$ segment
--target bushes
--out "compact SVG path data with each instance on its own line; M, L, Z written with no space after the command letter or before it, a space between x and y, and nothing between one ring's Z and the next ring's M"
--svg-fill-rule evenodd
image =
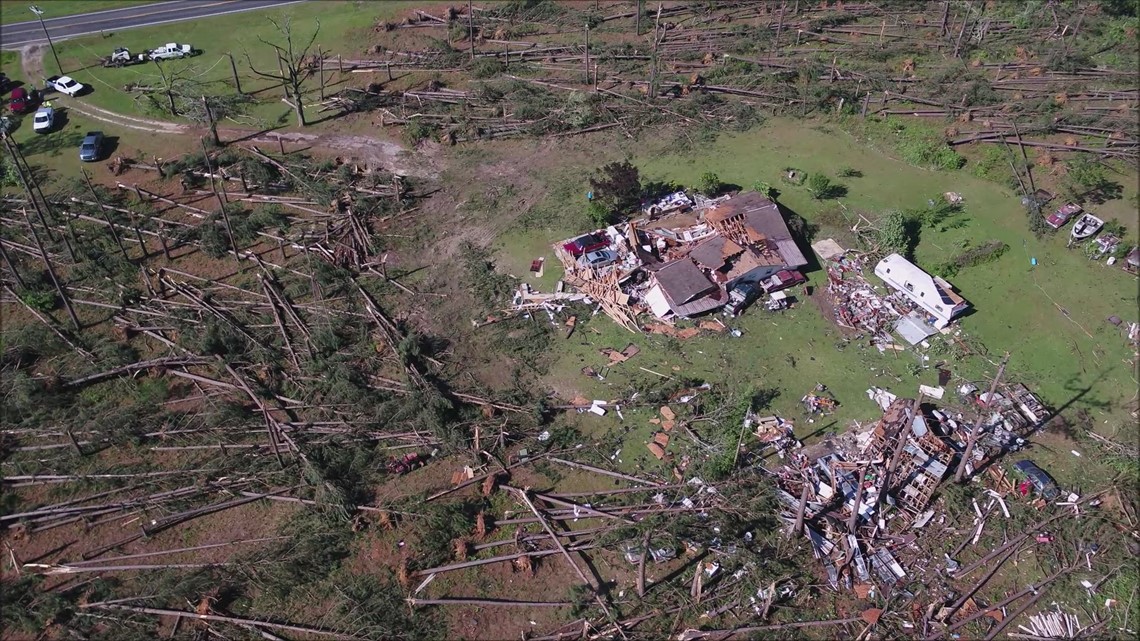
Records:
M466 279L473 292L479 300L485 301L489 308L494 308L498 306L498 302L512 293L515 287L514 280L508 276L496 271L487 251L476 247L470 244L465 244L461 250L461 259L465 267Z
M832 182L826 175L820 174L811 174L806 181L806 185L813 198L817 200L822 200L838 198L846 195L846 187L840 184Z
M716 173L710 172L705 172L700 177L697 184L697 190L710 196L716 196L723 187L723 184Z
M963 268L994 262L1007 252L1009 247L1006 243L996 240L990 240L984 244L959 254L949 261L937 266L933 272L945 278L950 278L954 276Z
M774 200L777 198L778 194L777 190L772 187L769 183L762 181L758 181L753 184L752 189L770 200Z
M1020 186L1012 173L1009 166L1008 153L1002 147L990 145L982 153L981 158L971 163L971 171L974 175L1006 186L1012 189L1016 189Z
M893 145L904 161L916 166L939 170L951 170L961 168L965 163L965 159L948 146L936 131L919 125L906 124L891 117L880 121L873 121L869 118L866 126L868 133L891 140Z
M55 292L46 290L26 290L19 294L20 300L31 308L41 312L47 313L54 309L57 305L57 297Z
M1056 231L1046 223L1045 217L1041 210L1041 206L1032 198L1025 199L1025 209L1028 229L1038 238L1040 238Z
M491 78L498 75L503 72L504 66L502 62L494 58L481 58L476 60L472 67L472 74L475 78L482 79Z
M600 202L593 200L588 202L586 209L587 216L596 226L601 227L607 226L611 221L611 210Z
M434 137L436 130L435 126L422 121L412 121L405 126L403 130L404 137L410 146L415 146L424 141Z
M945 142L934 136L919 134L912 134L899 137L897 144L898 150L906 162L917 166L942 170L952 170L961 168L965 163L965 159L948 146Z
M941 230L945 230L947 226L943 224L950 218L961 212L961 205L957 203L951 203L941 194L929 200L927 207L923 209L909 210L905 212L911 217L921 221L925 225L932 228L941 226Z

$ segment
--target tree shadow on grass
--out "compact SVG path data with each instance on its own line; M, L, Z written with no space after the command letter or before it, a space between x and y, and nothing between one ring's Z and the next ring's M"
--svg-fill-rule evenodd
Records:
M24 156L45 155L53 157L59 156L66 149L73 149L77 155L79 146L85 134L75 131L60 131L54 133L38 136L29 140L19 143L19 147Z
M356 113L352 110L341 110L323 117L317 120L310 120L306 123L309 125L315 125L340 119L352 113Z

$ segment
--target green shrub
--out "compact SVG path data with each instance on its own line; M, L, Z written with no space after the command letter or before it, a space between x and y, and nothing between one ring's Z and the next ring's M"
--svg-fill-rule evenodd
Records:
M472 65L472 74L475 78L482 79L486 79L494 77L503 72L504 68L504 63L496 58L480 58Z
M417 145L421 142L434 137L437 128L433 125L422 121L413 121L404 126L404 136L409 145L413 146Z
M20 300L33 309L44 313L49 312L57 307L57 298L54 292L46 290L30 290L19 293Z
M774 200L776 197L776 191L769 183L762 181L757 181L752 185L752 189L770 199Z
M596 200L592 200L587 203L586 211L587 215L593 223L599 227L603 227L610 224L612 212L607 206Z
M831 199L840 197L846 193L846 189L841 185L833 182L826 175L820 174L811 174L806 181L806 186L814 199L819 200Z
M929 128L891 118L878 121L873 121L869 118L866 126L868 133L889 139L904 161L919 167L942 170L951 170L961 168L965 163L965 159L946 144L939 133Z
M716 173L712 172L705 172L700 177L697 184L698 191L711 196L715 195L722 189L723 184Z
M1102 233L1112 235L1122 239L1127 232L1126 227L1116 218L1106 220L1102 229Z

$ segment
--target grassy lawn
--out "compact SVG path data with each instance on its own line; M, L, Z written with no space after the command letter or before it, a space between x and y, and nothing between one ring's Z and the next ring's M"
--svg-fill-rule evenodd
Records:
M45 192L49 186L58 186L61 181L81 180L80 170L85 170L97 180L110 174L105 166L107 161L118 155L134 158L170 157L172 138L151 136L137 130L121 128L107 123L89 119L68 109L64 101L56 101L57 127L49 134L37 134L32 130L31 115L23 116L19 125L12 135L31 165L38 170L43 170ZM83 163L78 158L80 142L87 131L101 130L106 136L105 159L95 163ZM179 146L197 144L195 138L184 142L178 141Z
M810 220L835 204L814 202L806 190L780 182L781 171L790 164L808 172L823 172L833 177L845 166L862 172L863 177L837 179L847 185L849 192L842 202L849 210L875 213L894 208L920 207L937 194L955 190L965 198L964 226L946 231L924 230L915 256L920 265L935 265L961 252L967 242L977 245L993 238L1007 243L1011 249L995 263L963 269L952 281L974 310L959 323L962 331L977 338L993 352L989 357L996 361L1002 351L1011 351L1010 377L1025 381L1056 408L1073 400L1103 418L1122 418L1121 408L1134 394L1136 385L1126 360L1129 355L1118 329L1104 322L1112 314L1130 322L1137 319L1137 281L1117 268L1089 261L1078 251L1066 250L1067 233L1039 240L1027 231L1023 210L1012 192L962 171L936 172L914 168L848 135L837 125L806 126L788 121L774 121L749 133L725 136L692 154L656 156L640 162L646 177L668 179L691 185L704 171L715 171L723 181L749 186L761 179L781 190L780 202Z
M192 59L163 62L163 70L168 74L180 74L204 84L206 93L225 94L234 92L231 67L227 53L234 56L243 90L262 102L249 113L266 125L289 124L292 117L290 108L280 101L281 90L252 73L246 60L246 52L259 69L277 74L274 51L258 41L258 37L277 42L284 40L267 18L277 19L293 18L295 42L306 42L320 20L320 30L311 54L316 55L319 44L325 52L356 58L363 57L367 39L375 23L415 6L423 6L422 2L395 2L328 1L301 4L179 23L116 32L105 38L97 35L65 41L57 45L58 54L66 72L95 90L83 100L117 113L166 117L161 114L151 113L123 87L129 83L144 85L161 84L161 78L154 64L105 69L97 62L117 47L126 47L134 54L171 41L191 44L204 53ZM54 61L49 54L43 58L47 74L57 73ZM318 83L315 79L311 83L314 90Z
M591 318L568 339L556 338L555 359L546 382L566 399L578 393L589 399L620 399L660 378L640 367L674 378L706 380L725 393L773 388L780 393L771 407L796 423L797 435L815 439L829 432L846 430L853 420L874 420L880 412L863 394L870 385L884 387L902 395L915 395L919 384L936 384L935 364L943 360L956 378L982 382L992 376L1003 351L1012 352L1006 379L1025 382L1055 408L1088 410L1101 432L1119 437L1128 421L1125 406L1136 390L1123 337L1104 319L1114 314L1129 322L1137 319L1136 280L1119 269L1088 261L1080 252L1066 249L1067 234L1039 240L1027 231L1023 212L1013 192L963 171L939 172L918 169L893 158L887 152L844 132L839 123L799 123L777 120L745 133L724 135L690 153L675 153L676 146L651 145L634 159L646 180L669 180L692 186L704 171L716 172L723 181L746 187L763 180L780 190L780 202L809 220L842 221L836 201L816 202L806 190L779 180L788 165L809 172L823 172L848 186L842 206L873 218L886 209L922 207L932 196L954 190L964 195L963 225L943 231L924 228L916 254L919 264L935 265L961 252L968 242L977 245L994 238L1011 247L997 262L963 269L952 281L974 308L957 326L961 337L989 352L962 357L938 350L939 338L925 362L914 352L881 354L861 341L844 344L836 327L812 299L780 314L755 308L728 325L741 329L742 337L710 333L687 341L631 334L601 315ZM548 246L555 240L588 229L580 196L592 165L550 173L548 198L534 205L495 245L499 267L544 291L551 291L562 271ZM643 446L655 429L648 411L630 409L622 422L614 411L603 417L583 413L572 421L591 439L622 449L621 467L660 466ZM798 401L819 382L827 385L842 403L836 414L809 423ZM1055 449L1033 455L1066 477L1076 459L1059 442ZM643 350L636 358L607 370L601 347L621 348L631 341ZM547 256L546 271L540 279L526 271L531 259ZM845 166L858 170L862 177L834 178ZM823 272L808 272L810 284L825 287ZM586 365L603 374L604 380L591 379L580 372ZM843 236L844 230L824 227L818 237ZM604 164L612 152L593 156L594 165ZM541 311L534 321L549 322Z
M12 51L0 51L0 70L9 78L13 80L23 80L23 75L20 64L19 53Z
M44 11L43 19L49 19L78 14L89 13L138 5L152 4L154 0L48 0L37 3ZM24 3L13 0L7 0L0 4L0 24L9 24L35 20L36 16L27 9L28 3Z

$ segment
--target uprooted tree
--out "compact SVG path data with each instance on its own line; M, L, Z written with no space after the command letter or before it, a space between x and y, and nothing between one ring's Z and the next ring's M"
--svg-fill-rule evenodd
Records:
M244 53L250 68L256 75L279 82L284 88L287 100L291 102L297 116L298 126L306 126L303 102L304 82L313 74L313 68L306 61L309 51L315 42L320 29L320 24L318 20L312 35L304 46L299 48L295 45L291 18L279 23L270 19L284 40L283 45L268 41L259 36L258 41L273 48L277 57L279 72L275 74L256 69L248 52Z

